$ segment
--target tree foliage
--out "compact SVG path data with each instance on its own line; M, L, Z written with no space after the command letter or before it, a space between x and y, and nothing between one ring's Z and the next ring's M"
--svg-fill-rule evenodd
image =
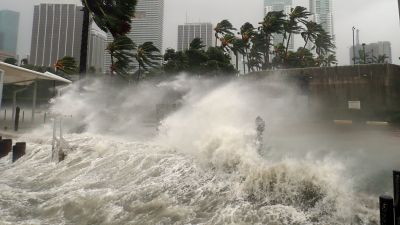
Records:
M74 58L69 56L66 56L56 61L55 67L56 71L60 71L68 75L70 75L74 74L78 72L78 68L77 63Z
M115 73L120 76L127 78L129 72L133 69L131 66L134 56L132 52L136 46L127 35L131 29L131 21L135 14L137 0L82 0L82 5L88 9L94 21L103 31L111 33L113 37L113 42L109 43L106 49L111 56L111 63L110 70L112 75Z
M164 60L165 62L163 66L166 73L171 74L175 74L183 72L187 72L191 74L216 76L221 75L232 75L236 73L234 66L230 63L231 59L224 51L221 47L211 47L206 50L203 49L203 45L200 39L196 38L190 43L190 48L184 51L178 51L178 52L173 49L167 49L164 55Z
M4 59L3 63L4 62L12 65L17 65L18 62L19 61L14 58L10 58L12 57Z
M238 71L239 62L238 59L241 54L243 57L243 63L244 73L247 65L247 72L270 69L279 68L315 67L320 66L330 66L337 63L336 57L334 51L335 47L332 36L325 31L321 25L309 20L310 13L304 7L298 6L291 9L291 12L287 15L282 11L269 11L256 28L250 23L243 24L236 36L232 31L236 30L229 21L224 20L217 24L215 29L217 38L221 43L220 48L226 53L232 52L236 58L236 67ZM295 51L290 51L290 42L295 34L300 34L304 41L304 47L300 47ZM273 40L277 35L283 35L283 40L274 46Z

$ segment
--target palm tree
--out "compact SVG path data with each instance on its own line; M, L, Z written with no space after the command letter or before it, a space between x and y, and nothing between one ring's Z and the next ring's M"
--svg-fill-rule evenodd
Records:
M57 60L55 67L56 71L61 71L66 74L71 75L77 72L78 69L77 64L74 58L69 56L66 56L61 59Z
M244 73L246 73L246 69L245 56L249 62L248 51L250 47L250 41L254 35L254 27L251 23L247 22L245 24L244 23L240 29L240 34L242 38L242 41L244 45L243 47L244 47L243 61Z
M236 61L236 70L239 71L239 54L240 54L244 55L245 53L244 48L245 50L245 44L242 40L242 39L234 37L233 39L230 39L230 42L229 49L234 53Z
M136 45L133 43L131 39L124 35L115 38L113 42L109 43L107 47L107 50L110 54L111 58L111 64L110 68L111 76L113 76L115 71L118 75L125 77L128 75L128 72L130 65L132 62L131 58L135 55L131 52L136 49Z
M290 14L287 16L289 17L284 26L285 30L285 34L284 37L286 37L286 32L288 35L287 42L286 44L285 57L287 57L288 49L292 34L297 34L301 32L302 28L299 24L300 23L304 24L307 22L307 18L312 14L308 12L306 8L299 6L298 6L293 9L292 9Z
M325 66L330 67L332 66L330 65L337 64L337 62L336 55L334 54L330 54L326 56L325 61Z
M140 80L141 74L141 69L148 70L148 67L154 68L160 65L159 61L163 58L162 57L159 53L160 53L160 50L156 47L154 46L153 42L146 42L141 45L139 45L134 56L139 65L137 80L138 81Z
M260 51L259 51L257 47L253 45L253 46L250 51L248 57L249 55L249 59L247 63L250 72L250 70L253 72L262 68L263 62L263 53Z
M219 23L218 23L214 29L215 33L215 46L217 46L217 40L218 40L222 37L228 34L231 35L233 35L233 31L236 30L231 23L227 20L223 20Z
M323 57L329 53L329 52L333 52L333 50L335 47L335 46L332 41L332 38L326 31L322 30L322 31L318 33L314 44L315 44L315 48L317 55Z
M81 74L84 74L86 69L87 51L88 35L90 24L89 19L90 15L97 26L101 29L106 32L110 32L115 40L120 36L127 34L131 28L131 20L134 16L137 2L137 0L101 0L103 1L95 0L81 0L84 8L84 17L82 31L81 52L80 65L81 69ZM128 67L129 64L122 63ZM123 52L127 53L127 51L123 51ZM111 67L114 67L113 63ZM117 41L120 42L121 40Z
M382 55L378 55L377 59L377 63L380 63L381 64L386 62L386 59L390 58L384 54Z
M190 47L189 47L190 49L199 50L204 48L205 46L202 41L201 38L196 38L190 43Z
M316 23L316 22L311 21L307 21L305 24L306 29L301 33L301 35L305 42L304 47L305 48L306 48L308 43L310 42L314 43L316 38L319 33L323 31L323 29L321 25Z
M271 45L272 35L275 34L280 34L284 32L285 15L282 11L271 11L265 16L263 21L259 23L260 27L258 28L260 33L264 38L265 44L264 42L265 48L263 53L264 55L264 60L263 69L267 69L269 67L270 59L270 51L272 44Z
M106 32L110 32L114 37L121 35L126 34L130 31L132 18L135 16L135 12L137 0L101 0L103 1L95 0L82 0L82 4L88 11L92 15L93 21L97 24L99 28Z

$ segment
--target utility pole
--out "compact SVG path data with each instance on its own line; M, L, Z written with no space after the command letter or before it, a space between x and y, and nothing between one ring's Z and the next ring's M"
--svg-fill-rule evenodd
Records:
M353 65L357 64L356 63L355 52L355 33L354 33L356 28L354 26L352 27L353 39Z
M366 62L366 53L365 48L366 44L364 43L362 44L363 48L363 52L364 64L368 64Z

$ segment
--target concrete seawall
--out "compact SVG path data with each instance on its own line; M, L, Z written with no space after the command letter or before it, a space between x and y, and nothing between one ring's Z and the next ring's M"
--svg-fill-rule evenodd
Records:
M307 68L274 70L257 72L249 75L255 77L261 77L275 75L287 77L296 81L309 98L309 106L319 112L322 117L326 119L339 119L382 120L387 121L392 120L398 114L400 117L400 66L391 64L371 64L367 65L346 66L328 67Z

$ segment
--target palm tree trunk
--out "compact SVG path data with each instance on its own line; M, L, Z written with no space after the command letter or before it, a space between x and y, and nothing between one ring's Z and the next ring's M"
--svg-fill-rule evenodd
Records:
M309 37L307 36L304 47L303 48L305 49L308 43L309 39Z
M243 54L243 69L245 75L246 73L246 66L245 57L247 54L247 50L245 50L245 54Z
M288 50L290 42L291 37L291 33L289 33L289 34L286 46L285 57L285 61L286 59L288 54Z
M139 82L141 74L141 67L139 62L139 67L137 79L137 84Z
M270 42L271 42L270 38L268 34L266 34L267 44L266 51L264 53L264 62L263 69L265 70L269 68L269 64L270 58L269 54L270 50L270 44L271 46Z
M246 47L246 51L247 65L248 71L250 72L249 64L248 64L250 60L249 59L249 54Z
M236 69L240 75L239 68L239 59L237 51L235 54L236 62Z
M114 64L113 53L110 52L111 61L110 72L111 77L115 76L114 75Z
M81 43L80 60L80 64L79 69L80 79L84 78L86 74L87 64L87 53L88 45L89 27L90 23L89 22L89 10L85 7L83 7L83 21L82 32Z

